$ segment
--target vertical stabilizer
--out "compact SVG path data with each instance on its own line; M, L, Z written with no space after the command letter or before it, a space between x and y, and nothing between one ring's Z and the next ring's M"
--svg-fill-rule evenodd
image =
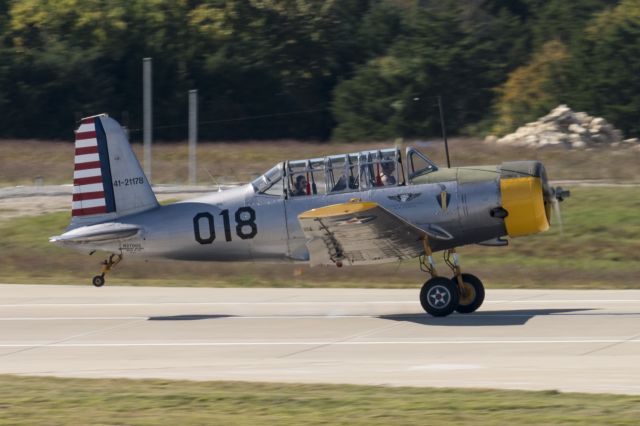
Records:
M124 131L118 122L104 114L82 119L81 124L76 132L74 178L71 228L111 220L115 218L148 210L158 206L157 200L145 175L131 148Z

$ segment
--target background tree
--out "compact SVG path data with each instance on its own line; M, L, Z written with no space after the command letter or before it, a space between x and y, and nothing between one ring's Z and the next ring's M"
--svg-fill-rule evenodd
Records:
M349 72L353 53L356 49L354 34L360 18L368 9L368 2L360 0L333 0L324 2L271 0L267 1L232 1L213 7L201 6L200 18L209 13L211 23L218 19L217 26L224 29L226 38L220 50L206 54L207 73L225 83L224 87L217 86L224 95L220 97L220 92L205 93L204 107L210 117L221 120L272 114L262 120L251 120L251 129L261 129L259 137L327 138L333 123L327 108L332 89L339 75ZM230 124L217 126L230 136L244 133L248 128L245 122L231 120ZM296 114L305 111L310 113L302 115ZM244 90L247 85L253 90ZM229 72L239 74L232 77Z
M458 131L464 126L482 119L490 105L493 95L492 88L505 78L508 65L508 39L499 37L509 28L509 21L490 16L481 8L469 9L456 1L437 5L417 6L405 18L405 30L390 47L384 56L371 60L356 70L354 77L339 84L334 91L333 113L338 123L334 133L335 138L351 140L365 138L382 139L397 136L412 137L440 134L440 123L436 100L438 95L443 97L449 130Z
M155 139L176 139L186 137L187 91L196 87L199 91L201 125L198 133L206 139L247 139L280 138L325 139L332 135L348 139L430 136L440 132L435 97L443 95L449 132L458 134L476 123L487 123L500 110L502 125L508 127L537 113L538 104L517 101L520 93L532 94L522 81L532 77L538 100L556 99L604 115L631 132L638 88L632 76L637 69L636 1L592 0L353 0L117 0L0 0L0 137L35 137L72 139L71 123L83 116L105 111L132 128L133 140L141 138L142 57L153 57ZM551 78L542 71L556 56L546 61L542 54L551 40L559 40L566 47L567 64Z
M548 42L531 58L530 62L510 73L508 80L501 86L497 90L499 96L495 106L496 114L496 121L492 132L502 135L512 131L519 126L536 119L541 116L557 105L558 84L557 79L558 69L566 62L569 55L566 46L558 40L553 40Z
M583 0L577 1L555 0L545 0L537 4L533 9L533 13L531 19L531 26L533 42L533 48L539 50L543 44L550 40L557 40L564 43L568 43L582 36L586 24L594 14L607 8L615 6L618 2L617 0Z
M557 76L563 85L559 100L566 102L574 108L604 117L629 135L640 135L640 121L637 116L640 109L640 36L640 3L636 0L623 0L619 5L612 9L601 12L590 22L583 37L576 42L571 59L564 73Z

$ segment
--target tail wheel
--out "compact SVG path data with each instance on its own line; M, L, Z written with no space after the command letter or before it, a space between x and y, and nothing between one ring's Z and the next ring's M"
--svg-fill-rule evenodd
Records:
M455 310L460 313L471 313L477 310L482 305L485 296L485 292L483 284L479 278L471 274L465 273L461 273L462 283L462 289L460 289L460 296L459 303ZM454 276L451 280L458 288L458 282L457 277Z
M420 293L420 301L423 308L427 313L437 317L446 316L453 312L458 306L460 295L458 285L451 280L441 277L435 277L428 280L423 286Z
M105 282L104 275L104 274L101 275L93 276L92 283L95 287L99 287L103 286Z

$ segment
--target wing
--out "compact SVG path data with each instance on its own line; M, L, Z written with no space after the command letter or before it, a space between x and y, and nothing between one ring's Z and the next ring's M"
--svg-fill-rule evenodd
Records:
M327 206L307 211L297 216L307 239L307 247L309 251L311 265L354 264L375 264L413 258L423 254L424 250L422 240L428 237L439 239L452 239L451 235L439 226L430 225L427 230L417 227L373 202L363 202L358 201Z

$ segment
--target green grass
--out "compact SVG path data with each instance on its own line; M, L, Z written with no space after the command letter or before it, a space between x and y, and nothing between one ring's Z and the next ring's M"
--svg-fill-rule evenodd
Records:
M562 204L564 233L556 226L546 233L512 240L511 248L503 251L502 255L498 257L486 256L482 257L477 246L471 250L474 254L473 259L468 266L472 268L475 262L481 262L497 268L521 265L529 270L536 279L543 279L546 274L554 275L563 274L567 280L602 281L617 281L613 286L621 285L631 288L638 287L636 278L640 268L640 188L611 188L572 188L572 197Z
M156 380L70 379L0 376L0 424L23 425L183 425L187 424L230 425L436 425L466 424L481 425L636 425L640 416L640 396L628 396L580 394L575 393L442 389L337 385L312 385L223 382L195 382Z
M637 278L640 274L640 187L611 188L572 188L572 197L563 203L564 235L555 227L545 233L511 240L510 246L498 248L471 246L460 248L463 269L480 276L488 287L528 288L639 288ZM154 260L149 262L126 258L108 277L108 284L202 286L221 286L374 287L417 288L425 279L414 261L370 267L318 268L285 264L185 262ZM47 241L49 236L60 234L68 223L70 213L54 213L0 222L0 281L22 283L86 283L100 270L101 254L91 256L54 246ZM445 265L440 261L439 272L446 273Z

